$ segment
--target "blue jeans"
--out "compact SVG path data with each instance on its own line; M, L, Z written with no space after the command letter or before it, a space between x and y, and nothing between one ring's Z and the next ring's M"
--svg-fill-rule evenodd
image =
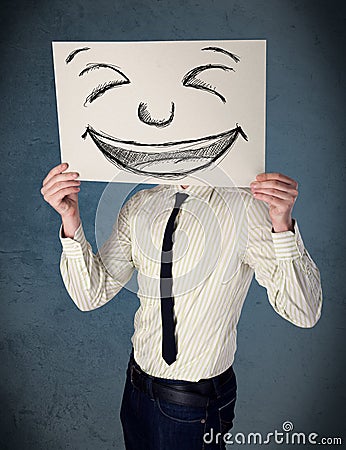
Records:
M194 407L176 404L154 398L140 391L132 385L129 368L128 370L120 413L126 449L132 450L218 450L226 448L222 436L230 430L233 424L236 395L236 378L234 372L222 386L218 381L218 377L212 378L217 395L217 399L211 400L206 407ZM170 385L188 383L190 382L156 379Z

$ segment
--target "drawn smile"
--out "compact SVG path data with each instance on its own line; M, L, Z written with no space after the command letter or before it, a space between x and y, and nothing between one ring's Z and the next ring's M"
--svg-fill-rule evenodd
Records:
M108 160L119 168L140 175L145 175L165 179L177 179L182 178L197 171L208 167L228 154L239 134L247 141L248 139L241 127L237 124L236 128L222 133L193 140L188 140L155 144L140 143L135 141L121 140L100 131L97 131L88 125L85 132L82 136L85 139L89 135L97 147Z

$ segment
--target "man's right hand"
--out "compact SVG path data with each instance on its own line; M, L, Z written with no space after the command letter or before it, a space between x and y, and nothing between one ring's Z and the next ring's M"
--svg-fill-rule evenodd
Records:
M80 218L78 204L78 195L80 183L78 179L79 174L75 172L65 172L68 168L68 163L62 163L52 169L43 181L41 192L44 198L60 215L62 219L63 229L63 236L73 238L76 231L80 224Z

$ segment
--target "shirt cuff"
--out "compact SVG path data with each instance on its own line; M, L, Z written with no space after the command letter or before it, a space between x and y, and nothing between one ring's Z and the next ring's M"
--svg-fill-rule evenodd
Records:
M88 243L85 236L82 225L81 223L75 232L73 239L68 237L67 238L62 236L62 225L59 231L59 236L62 246L64 254L68 257L73 258L77 258L81 257L83 253L88 249Z
M279 260L290 260L299 258L303 256L305 248L298 228L297 221L294 221L294 231L277 232L277 233L272 232L272 236L276 258Z

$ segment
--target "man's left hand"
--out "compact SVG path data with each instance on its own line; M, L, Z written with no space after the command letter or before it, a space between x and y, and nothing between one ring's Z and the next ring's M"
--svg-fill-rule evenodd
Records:
M289 177L279 173L263 173L256 176L256 180L250 184L251 190L255 199L263 201L269 204L269 212L273 227L274 232L293 231L292 210L298 194L298 183Z

